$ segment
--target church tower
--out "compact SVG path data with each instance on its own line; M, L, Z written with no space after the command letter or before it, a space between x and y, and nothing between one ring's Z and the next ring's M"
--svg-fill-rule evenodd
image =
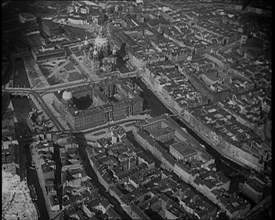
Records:
M94 49L92 54L93 66L95 72L98 73L100 68L100 67L99 52L95 49Z

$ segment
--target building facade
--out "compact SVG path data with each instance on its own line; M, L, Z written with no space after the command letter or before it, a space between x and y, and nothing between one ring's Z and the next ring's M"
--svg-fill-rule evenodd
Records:
M45 50L42 45L42 49L36 48L32 48L31 53L33 58L37 63L48 62L54 60L62 60L66 58L66 52L64 48L49 50Z
M65 91L61 94L56 94L57 99L54 99L53 104L54 108L59 112L63 120L67 122L70 127L75 130L79 130L94 127L106 123L110 121L114 121L127 118L128 116L140 114L143 110L143 99L137 95L133 93L124 85L118 86L120 82L118 81L112 81L114 82L108 81L101 83L101 85L97 85L93 88L89 87L77 88L78 92L73 91ZM84 110L77 109L73 101L73 97L78 97L85 96L89 95L92 100L91 106ZM112 90L109 88L116 88Z

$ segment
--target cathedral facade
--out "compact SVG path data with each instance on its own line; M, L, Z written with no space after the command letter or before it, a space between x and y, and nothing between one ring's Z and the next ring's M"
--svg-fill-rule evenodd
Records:
M106 31L105 31L101 28L98 33L97 37L95 38L93 43L89 44L87 38L84 42L84 61L86 65L90 68L92 68L95 73L97 74L105 72L111 72L115 70L116 68L117 60L116 55L116 51L115 47L111 46L107 36Z

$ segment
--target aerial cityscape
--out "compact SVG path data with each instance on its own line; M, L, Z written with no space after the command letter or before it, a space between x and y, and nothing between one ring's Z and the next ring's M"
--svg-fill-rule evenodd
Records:
M272 219L272 126L271 83L272 65L271 61L272 43L272 0L102 0L72 1L4 0L2 4L2 220L89 220L126 219L182 219L191 220Z

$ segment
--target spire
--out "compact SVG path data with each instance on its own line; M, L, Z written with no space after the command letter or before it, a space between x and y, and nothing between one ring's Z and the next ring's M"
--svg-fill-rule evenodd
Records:
M84 40L84 45L87 46L88 44L88 40L87 35L86 33L85 42Z
M102 37L103 33L103 27L101 26L99 30L99 36Z
M159 24L158 29L158 33L161 33L161 26Z

